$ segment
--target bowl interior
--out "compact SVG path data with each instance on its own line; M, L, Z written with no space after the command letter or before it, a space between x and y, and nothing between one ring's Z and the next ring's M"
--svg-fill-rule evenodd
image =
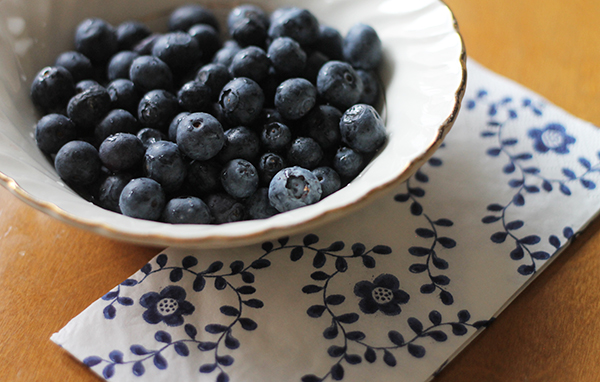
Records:
M300 6L311 10L321 22L339 29L343 35L354 23L361 22L374 26L382 40L385 58L380 74L385 87L386 109L386 126L389 138L385 147L359 176L346 187L316 204L261 220L215 225L172 225L130 218L105 210L85 201L62 182L47 159L36 147L33 131L39 117L29 99L30 81L41 68L52 64L59 53L73 49L73 35L76 25L86 17L101 17L115 25L130 19L142 20L155 31L165 32L167 16L177 6L185 4L186 0L26 0L7 0L0 3L0 107L0 182L29 204L63 221L117 239L146 244L203 247L220 247L246 244L290 234L336 219L363 205L372 198L407 178L433 153L454 122L465 85L465 56L463 44L450 11L440 0L377 0L366 2L359 0L304 0ZM229 9L241 3L221 0L201 2L224 21ZM287 0L251 2L268 10L300 3Z

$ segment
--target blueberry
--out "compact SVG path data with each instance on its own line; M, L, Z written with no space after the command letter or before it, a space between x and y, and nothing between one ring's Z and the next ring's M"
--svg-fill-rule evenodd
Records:
M271 63L264 50L255 46L249 46L238 51L233 58L229 67L229 71L232 78L241 77L247 77L259 83L267 77Z
M159 33L153 33L143 39L133 46L132 51L137 52L140 56L147 55L151 55L153 46L157 39L163 35Z
M83 54L90 59L92 63L101 65L106 63L118 50L118 44L116 32L113 26L108 23L104 20L97 18L88 18L81 22L77 27L75 33L75 47L77 51Z
M145 152L143 144L137 136L129 133L117 133L106 138L101 144L99 148L99 156L104 166L111 170L116 172L129 170L139 166L142 162Z
M189 35L195 40L196 40L200 49L202 53L202 61L208 61L221 47L221 43L219 35L215 28L207 24L194 24L188 31Z
M323 158L323 151L319 144L314 139L307 137L297 137L292 143L288 151L287 158L289 165L296 165L308 169L312 169L318 166Z
M123 189L132 179L131 175L125 173L116 174L107 176L99 183L97 194L95 201L96 204L103 208L110 210L114 212L121 213L119 206L119 198Z
M150 29L146 25L141 22L133 20L129 20L122 23L117 26L116 31L116 36L119 50L131 50L140 42L152 34Z
M212 94L210 87L203 83L198 81L191 81L184 84L177 93L177 98L181 109L192 112L206 111L211 102Z
M349 179L353 179L359 174L363 167L364 159L362 155L358 152L348 147L342 147L338 149L333 159L332 167L342 178Z
M345 36L343 47L344 59L357 69L372 70L378 68L382 61L382 43L376 31L371 26L359 23L352 26Z
M218 163L212 160L206 161L192 161L188 167L186 182L192 192L198 195L206 195L219 192L222 188L220 177L221 167Z
M239 126L225 131L225 142L217 157L222 164L233 159L240 158L250 161L254 161L258 157L260 149L260 142L258 136L251 130L243 126Z
M329 103L341 110L345 110L358 102L363 90L363 86L362 81L352 66L348 63L334 60L324 64L319 71L317 78L317 88L319 95Z
M134 83L136 87L141 93L145 93L151 90L158 89L170 90L173 86L173 75L171 70L168 65L157 57L147 55L143 55L135 59L130 66L129 79Z
M233 40L229 40L224 43L223 47L216 52L213 57L212 63L224 65L228 68L237 52L241 51L241 47Z
M298 42L288 37L278 37L271 42L268 49L268 56L276 72L280 75L287 77L298 77L302 75L307 62L307 55Z
M91 88L99 87L103 87L96 81L91 79L85 79L80 81L75 84L75 90L76 94L81 93Z
M36 75L32 82L30 92L31 98L34 105L38 110L44 114L55 112L62 112L71 98L75 93L75 87L72 75L68 70L61 66L55 66L53 67L45 67Z
M152 54L167 64L170 68L173 74L183 74L194 68L201 58L202 53L197 41L186 32L173 32L165 34L157 39L152 48Z
M343 60L343 38L337 29L330 27L331 26L320 25L319 31L319 35L313 47L317 50L328 56L331 60Z
M269 199L272 206L281 212L288 211L318 202L321 198L322 191L320 183L316 176L309 170L296 166L286 168L277 173L271 182L269 188Z
M57 153L62 146L68 142L76 139L77 135L77 129L74 123L64 115L60 114L48 114L41 118L36 125L35 134L36 142L41 151L47 154L52 154Z
M245 201L247 213L249 219L263 219L268 218L275 215L279 213L270 203L268 195L268 188L264 187L259 189Z
M61 66L67 69L71 73L74 83L85 79L93 77L93 69L91 61L84 55L76 51L69 51L61 53L56 59L55 62L55 66Z
M180 112L178 101L174 95L167 91L160 89L156 89L145 94L139 102L137 115L140 122L143 126L157 129L163 132L167 132L169 126L174 116Z
M178 126L177 131L176 140L182 152L190 158L197 160L207 160L217 155L222 148L225 142L225 135L221 123L214 117L207 113L200 112L198 113L193 113L182 119Z
M386 135L385 126L383 121L377 112L372 106L364 104L358 104L353 106L344 113L340 121L340 130L343 142L353 149L363 153L372 153L378 150L386 141Z
M274 12L271 17L268 33L272 40L278 37L289 37L295 40L303 46L307 46L313 44L317 39L319 35L319 23L315 16L307 10L293 7L284 9L276 13Z
M179 124L183 119L189 115L190 115L190 112L181 112L174 117L169 126L167 137L169 141L176 142L177 138L177 131Z
M80 128L87 131L92 131L99 122L107 115L111 108L111 100L106 88L99 86L92 86L86 90L72 97L67 106L67 113L70 119Z
M222 89L231 79L228 68L226 66L219 64L210 63L200 68L197 74L196 79L197 81L206 85L211 89L211 98L213 101L217 101L219 97L220 93Z
M323 166L321 167L315 168L312 172L317 178L320 182L322 190L322 198L324 198L339 190L341 187L341 180L339 174L335 170L330 167Z
M119 198L119 206L123 215L136 218L156 221L160 218L166 202L165 194L160 184L154 180L149 178L137 178L130 181L123 189Z
M99 158L98 152L94 146L87 142L77 140L73 140L65 144L57 153L54 161L55 169L62 180L69 185L77 187L90 185L96 181L100 175L101 162Z
M248 125L252 123L260 113L264 102L264 94L260 86L254 81L248 78L241 77L234 79L225 85L219 97L219 104L226 118L234 124L241 125Z
M316 85L319 72L323 65L329 61L329 59L326 55L319 51L314 50L308 55L306 65L302 76L311 82Z
M137 115L137 110L141 96L138 92L133 82L127 79L116 79L108 84L106 88L111 100L111 108L116 109L123 109L133 114Z
M191 197L180 197L169 200L166 204L162 213L161 220L167 223L176 224L209 224L213 220L208 206L199 198L189 196Z
M280 155L273 153L268 152L262 155L258 163L258 169L259 177L262 183L268 185L271 181L274 176L281 170L287 166L284 160Z
M181 6L173 11L170 16L168 22L169 31L188 31L194 24L207 24L219 31L219 22L212 11L198 4L190 4Z
M109 82L119 78L129 79L129 73L131 65L135 59L139 57L139 54L132 51L120 51L113 56L110 60L107 69L107 75Z
M337 108L327 105L320 105L312 109L303 122L307 129L307 135L312 138L325 150L337 147L341 141L341 136L339 128L339 125L342 114Z
M265 148L269 151L273 151L275 152L280 151L286 148L291 143L292 139L292 133L289 127L279 122L272 122L265 125L264 126L261 132L260 139L263 146Z
M252 45L257 46L263 46L267 37L267 32L269 25L269 19L262 9L254 5L244 4L236 7L229 13L227 23L230 36L235 40L243 47Z
M186 166L178 146L173 142L161 140L151 144L145 151L144 160L144 169L146 176L159 182L166 193L171 193L177 191L183 183L186 177Z
M162 140L166 140L165 135L160 131L156 129L150 128L143 128L138 131L136 136L141 140L143 144L145 149L149 149L147 148L154 143Z
M209 208L214 219L214 224L220 224L244 220L246 217L246 209L243 203L228 194L222 193L210 194L205 200Z
M361 103L367 104L372 106L376 106L380 98L380 92L379 79L374 71L368 71L359 69L357 72L363 83L363 91L360 98L358 102Z
M111 135L118 133L124 133L137 134L140 128L138 120L128 111L121 109L112 109L96 127L94 131L94 135L97 143L99 144Z
M259 181L258 173L255 167L249 162L243 159L233 159L225 164L225 165L221 172L221 182L223 187L228 194L239 199L247 198L255 192L258 187Z
M295 120L299 119L308 113L312 109L316 102L317 92L316 88L307 80L303 78L293 78L284 81L280 84L276 91L274 102L277 110L285 119Z

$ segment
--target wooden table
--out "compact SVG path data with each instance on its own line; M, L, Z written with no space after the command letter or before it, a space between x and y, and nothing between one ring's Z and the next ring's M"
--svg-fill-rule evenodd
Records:
M159 249L128 245L91 234L61 223L29 207L0 187L0 348L0 379L7 381L99 381L97 377L85 367L49 341L49 336L110 289L136 271L157 253ZM501 314L499 318L456 358L437 378L437 382L502 381L598 381L600 374L600 262L600 221L596 221ZM470 56L489 68L521 83L577 116L600 126L600 2L596 0L447 0L448 5L454 10Z

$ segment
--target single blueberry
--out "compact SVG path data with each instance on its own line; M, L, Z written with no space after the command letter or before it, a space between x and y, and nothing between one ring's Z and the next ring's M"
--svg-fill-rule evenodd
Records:
M163 132L167 132L169 126L174 116L180 112L178 101L174 95L167 91L160 89L152 90L143 96L138 106L138 119L143 126L157 129Z
M219 64L210 63L200 68L197 74L196 79L197 81L206 85L211 89L211 99L214 101L218 101L219 96L223 88L231 79L228 68L226 66Z
M224 134L225 141L223 146L217 157L222 164L233 159L240 158L249 161L253 161L258 157L260 150L260 140L255 132L243 126L240 126L226 130Z
M297 137L292 143L287 154L287 160L289 164L299 166L308 169L312 169L316 167L320 164L324 154L322 149L318 143L313 139L309 137Z
M146 176L159 182L166 193L171 193L177 191L182 185L186 177L187 168L180 151L177 145L173 142L162 140L151 144L145 151L144 160L144 169Z
M241 199L251 196L256 190L259 184L259 179L257 170L251 163L243 159L233 159L225 164L225 165L221 172L221 182L224 189L228 194L236 198Z
M118 25L116 29L116 36L119 50L131 50L140 42L152 34L151 30L147 26L141 22L134 20L128 20Z
M132 178L131 174L123 173L109 175L99 182L97 194L94 202L102 208L110 210L114 212L121 213L119 206L119 198L124 187L130 182Z
M266 150L276 152L281 151L288 147L292 140L292 133L289 127L283 123L277 122L272 122L265 125L264 126L261 132L260 138L262 145Z
M118 133L123 133L136 134L140 129L140 125L137 119L128 111L121 109L112 109L96 127L94 131L95 139L98 145L111 135Z
M329 105L320 105L317 107L313 108L302 122L306 127L307 135L312 138L325 150L337 147L341 141L341 136L339 128L339 125L342 114L337 108Z
M260 8L254 5L245 4L236 7L229 12L227 23L230 36L239 43L240 46L244 47L252 45L255 46L264 46L267 36L267 32L269 25L269 19L265 12Z
M166 198L163 190L160 184L154 180L149 178L137 178L130 181L123 189L119 198L119 206L123 215L136 218L156 221L160 218L166 202Z
M377 69L380 65L382 61L382 43L376 31L369 25L359 23L352 26L347 33L344 42L343 47L344 59L354 67L358 69L370 70Z
M288 37L278 37L271 42L268 49L268 56L275 70L278 74L287 78L294 77L299 77L302 75L306 65L307 55L298 42Z
M227 40L224 44L213 56L212 63L219 64L223 65L228 68L232 61L234 56L242 49L236 41L232 40Z
M41 151L47 154L52 154L57 153L62 146L68 142L76 139L77 135L77 129L74 123L67 117L61 114L48 114L41 118L36 125L35 134L36 142Z
M87 142L77 140L73 140L63 145L56 155L54 162L55 168L58 174L63 181L70 186L77 187L91 185L99 178L100 174L101 163L98 152L94 146Z
M246 209L243 203L226 193L216 193L208 196L205 201L209 208L214 219L214 224L220 224L241 221L246 218Z
M363 167L364 161L362 154L348 147L340 147L337 151L333 159L332 168L343 178L349 180L355 178L359 174Z
M256 190L257 191L245 201L246 208L249 219L265 219L275 215L279 213L270 203L268 195L268 187L263 187Z
M213 220L208 206L199 198L190 196L191 197L179 197L169 200L166 204L162 213L161 221L173 224L209 224Z
M67 113L70 119L81 129L88 131L92 131L99 122L107 115L111 108L111 100L106 88L99 86L94 86L72 97L67 106Z
M90 79L85 79L80 81L75 84L75 90L76 94L82 93L83 92L91 88L102 87L97 81Z
M372 106L364 104L356 104L346 111L343 115L340 121L340 130L343 142L353 149L362 153L372 153L378 150L386 141L386 133L384 123L380 116Z
M141 93L145 93L151 90L158 89L170 90L173 86L173 75L171 70L168 65L157 57L147 55L143 55L135 59L130 66L129 79L134 83L136 87Z
M213 56L221 47L221 41L217 30L213 27L207 24L194 24L188 31L189 35L195 40L196 40L200 49L202 53L202 61L209 61Z
M316 17L308 10L294 7L282 9L279 12L271 14L270 25L268 33L272 40L278 37L289 37L295 40L303 46L307 46L312 44L318 39L319 33L319 23Z
M317 78L317 89L320 96L327 102L341 110L345 110L358 102L363 90L363 84L361 79L351 65L345 62L332 60L324 64L319 71Z
M75 86L72 75L68 70L61 66L56 66L52 67L45 67L36 75L31 84L30 93L33 104L41 113L46 114L56 112L63 112L69 101L75 93Z
M195 39L186 32L171 32L164 35L157 39L152 48L152 54L167 64L170 68L173 74L184 74L196 66L200 59L202 54L200 47Z
M107 70L107 75L109 82L119 78L129 79L129 74L131 65L135 59L139 57L138 53L131 51L121 51L112 56L109 62Z
M295 120L299 119L308 113L316 103L317 91L314 85L304 78L293 78L284 81L280 84L276 91L274 103L277 110L285 119Z
M137 110L141 96L138 92L133 82L127 79L116 79L108 84L106 88L111 100L111 109L123 109L137 116Z
M104 166L113 171L117 172L130 170L140 166L144 157L145 151L143 144L137 136L129 133L117 133L106 138L101 144L99 148L99 156Z
M259 160L257 169L259 174L260 179L263 184L268 185L276 174L281 170L287 166L284 160L280 155L273 153L268 152L263 154Z
M170 14L168 22L169 31L188 31L194 24L207 24L219 31L220 27L217 19L212 11L198 4L189 4L178 7Z
M232 124L241 125L248 125L252 123L260 113L264 103L264 94L260 86L254 81L248 78L242 77L234 79L225 85L219 97L219 103L224 115Z
M314 45L313 44L313 48L328 56L331 60L343 60L343 38L337 29L324 25L320 25L319 31L319 35Z
M368 71L359 69L357 72L363 83L363 91L359 99L358 103L362 103L370 105L375 107L378 103L380 99L380 89L379 80L376 73L373 71Z
M297 166L284 168L276 174L269 186L269 199L272 206L281 212L288 211L318 202L321 198L322 191L320 183L316 176L309 170Z
M186 83L180 88L177 94L177 98L181 109L191 112L195 112L206 111L211 102L212 94L210 87L201 82L195 80Z
M138 131L136 136L141 140L143 144L145 149L149 149L147 148L154 143L162 140L166 140L165 134L156 129L150 128L143 128Z
M74 82L76 82L93 77L93 67L91 61L86 56L79 52L75 51L68 51L62 53L56 58L55 62L55 66L61 66L67 69L71 74Z
M198 196L203 196L221 191L222 187L220 178L221 166L217 162L212 160L204 161L197 161L193 160L188 167L186 183L191 191Z
M233 58L229 67L229 71L232 78L241 77L247 77L259 83L267 77L271 63L264 50L255 46L249 46L238 51Z
M179 124L183 119L189 115L190 115L190 112L181 112L174 117L169 126L167 137L169 141L176 142L177 138L177 131Z
M230 11L228 15L227 22L228 30L231 31L240 20L247 18L251 18L257 20L264 28L268 28L269 24L269 18L263 9L255 5L249 4L244 4L235 7Z
M77 51L83 54L90 59L93 64L98 65L104 65L118 50L118 43L115 28L104 20L97 18L88 18L81 22L77 27L75 33L75 47Z
M320 182L322 190L322 198L324 198L339 190L341 187L341 179L338 173L330 167L324 166L322 167L315 168L312 172L317 178Z
M214 117L207 113L200 112L193 113L182 119L177 128L176 141L183 153L191 159L200 160L207 160L217 155L222 148L225 142L225 135L221 123Z

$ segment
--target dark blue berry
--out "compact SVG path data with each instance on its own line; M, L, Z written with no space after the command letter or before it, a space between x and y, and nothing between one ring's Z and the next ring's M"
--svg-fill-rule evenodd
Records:
M261 132L260 138L262 145L266 150L275 152L283 150L288 147L292 140L292 133L289 127L279 122L272 122L265 125L264 126Z
M307 137L297 137L292 143L288 151L287 160L289 164L299 166L308 169L312 169L318 166L323 158L323 151L319 144L314 139Z
M222 164L233 159L240 158L250 161L254 161L258 157L260 150L260 140L255 132L243 126L239 126L225 131L225 142L217 157Z
M75 33L75 47L77 51L83 54L90 59L93 64L98 65L104 65L118 50L118 43L115 28L104 20L97 18L89 18L81 22L77 27Z
M338 61L329 61L322 66L317 77L317 89L320 96L327 102L341 110L345 110L358 102L363 90L363 86L362 81L352 66L346 62Z
M208 206L199 198L190 196L191 197L182 197L174 198L168 201L165 206L162 214L161 221L173 224L209 224L213 220Z
M159 33L152 33L137 43L131 50L135 52L141 56L146 55L151 55L153 46L157 39L163 35Z
M339 190L341 187L341 179L339 175L335 170L330 167L321 167L315 168L312 172L317 178L320 182L322 190L322 198L324 198Z
M75 93L75 84L72 75L68 70L61 66L55 66L53 67L45 67L36 75L32 82L30 90L31 98L34 105L41 113L46 114L56 112L64 112L68 102Z
M313 48L321 52L326 55L333 60L343 60L343 38L337 29L330 27L331 26L320 25L319 34L318 38L313 46Z
M207 24L219 31L220 27L217 19L212 11L198 4L187 4L189 5L184 5L174 10L171 14L168 21L168 26L170 31L188 31L194 24Z
M145 94L140 101L137 114L139 122L145 127L149 127L157 129L163 132L167 132L169 126L172 120L180 111L177 98L169 92L161 89L156 89Z
M222 188L220 179L221 167L217 162L211 160L207 161L192 161L188 167L186 182L190 190L196 195L201 196L219 192Z
M139 54L132 51L120 51L113 56L110 60L107 69L107 75L109 82L119 78L129 79L130 67L134 60L139 57Z
M202 54L197 41L186 32L173 32L165 34L156 40L152 49L152 54L167 64L170 68L173 74L184 74L196 66L200 59Z
M319 72L323 65L329 61L329 59L326 55L319 51L314 50L310 53L307 58L305 69L302 76L308 80L312 83L316 85Z
M269 23L268 17L261 8L253 5L245 4L235 8L229 13L227 23L230 36L235 40L243 47L252 45L257 46L264 46L267 34Z
M96 181L100 176L101 162L99 158L98 152L94 146L87 142L77 140L73 140L65 144L57 153L54 161L55 169L62 180L69 185L77 187L90 185Z
M99 148L99 156L104 166L113 171L117 172L130 170L140 166L144 157L145 151L143 144L137 136L129 133L117 133L106 138L101 144Z
M67 106L67 113L70 119L80 128L86 131L92 131L99 122L107 115L111 108L111 100L106 88L99 86L92 86L86 90L72 97Z
M259 184L259 179L257 170L251 163L243 159L234 159L226 163L221 173L221 182L224 189L228 194L236 198L241 199L251 196L256 190Z
M177 191L183 183L186 177L187 168L180 151L177 145L171 141L156 141L148 147L145 153L144 160L144 169L146 176L159 182L166 193L171 193Z
M223 65L228 68L237 52L241 51L241 47L233 40L227 40L221 48L217 51L213 57L212 63L219 64Z
M60 54L57 58L55 62L55 66L61 66L67 69L71 74L74 82L76 82L93 77L93 67L91 61L86 56L79 52L75 51L68 51Z
M374 71L368 71L359 69L357 72L363 83L363 91L360 98L358 102L374 106L378 104L380 97L380 92L379 79Z
M258 171L260 180L263 184L268 185L271 181L274 176L281 170L287 166L284 160L280 155L273 153L265 153L260 157L258 164Z
M99 184L95 203L101 207L110 210L114 212L121 213L119 206L119 198L123 189L132 179L131 175L124 173L109 175L104 178Z
M342 114L337 108L327 105L320 105L311 110L303 122L306 127L307 135L312 138L325 150L337 147L341 141L341 136L339 128L339 125Z
M136 136L141 140L146 150L148 147L154 143L159 141L166 140L165 134L156 129L150 128L143 128L138 131Z
M165 194L160 184L154 180L149 178L137 178L130 181L122 190L119 200L119 206L123 215L136 218L156 221L160 218L166 202Z
M176 142L177 138L177 131L179 124L183 119L189 115L190 115L190 112L181 112L174 117L169 126L167 137L169 141Z
M121 109L112 109L96 127L94 131L94 136L98 145L108 137L117 133L122 133L137 134L140 128L140 125L137 119L128 111Z
M372 153L378 150L386 141L386 133L384 123L380 116L372 106L364 104L358 104L353 106L344 113L340 121L340 130L343 142L353 149L363 153Z
M214 224L220 224L232 222L241 221L246 218L246 209L243 203L226 193L210 194L205 200L205 201L209 208L214 219Z
M286 168L277 173L271 182L269 188L269 199L272 206L281 212L288 211L318 202L321 198L322 191L320 183L316 176L309 170L296 166Z
M377 69L381 63L382 59L382 43L376 31L371 26L359 23L351 27L344 40L343 51L345 60L357 69L372 70Z
M316 103L317 91L314 85L304 78L294 78L283 81L279 86L276 91L274 102L276 108L283 117L290 120L295 120L299 119L308 113Z
M85 79L80 81L75 84L75 90L76 94L81 93L91 88L98 87L102 87L97 81L90 79Z
M268 195L268 190L267 186L262 188L258 188L256 192L245 201L247 213L249 219L265 219L275 215L279 213L270 203Z
M157 57L146 55L137 58L133 61L130 67L129 78L135 85L139 92L145 93L151 90L158 89L170 90L173 86L173 75L171 70L168 65Z
M231 79L228 68L226 66L219 64L210 63L200 68L197 74L196 79L197 81L206 85L211 89L211 99L214 101L218 101L219 96L223 88Z
M278 37L270 43L268 50L268 56L272 64L275 69L276 73L287 78L292 77L299 77L302 75L306 65L307 55L298 42L288 37Z
M341 177L347 180L353 179L359 174L363 167L364 159L362 155L358 152L348 147L341 147L336 153L333 159L332 167Z
M52 154L57 153L62 146L68 142L76 139L77 135L77 129L74 123L64 115L60 114L48 114L40 119L36 125L35 134L36 143L40 150L47 154Z
M200 49L202 53L202 61L209 61L213 56L221 47L221 43L219 35L216 29L208 24L194 24L188 31L189 35L196 40Z
M284 9L272 14L270 21L270 25L268 33L272 40L278 37L289 37L295 40L303 46L307 46L312 44L318 39L319 33L319 23L315 16L307 10L294 7Z
M196 113L192 113L181 120L177 128L176 141L183 153L191 159L200 160L207 160L217 155L222 148L225 142L225 135L221 123L214 117L207 113L200 112Z
M260 86L254 81L248 78L241 77L234 79L225 85L219 97L219 103L224 115L232 124L241 125L248 125L252 123L260 113L264 102L264 94Z
M180 88L177 94L177 98L181 109L192 112L206 111L211 102L212 94L210 87L201 82L195 80L186 83Z
M141 22L133 20L129 20L122 23L117 26L116 31L116 36L119 50L131 50L140 42L152 34L150 29L146 25Z
M108 84L106 88L111 100L111 108L116 109L123 109L137 116L137 110L141 96L137 90L133 82L127 79L116 79Z
M229 71L232 78L241 77L247 77L259 83L267 77L271 63L264 50L255 46L249 46L238 51L233 58L229 67Z

